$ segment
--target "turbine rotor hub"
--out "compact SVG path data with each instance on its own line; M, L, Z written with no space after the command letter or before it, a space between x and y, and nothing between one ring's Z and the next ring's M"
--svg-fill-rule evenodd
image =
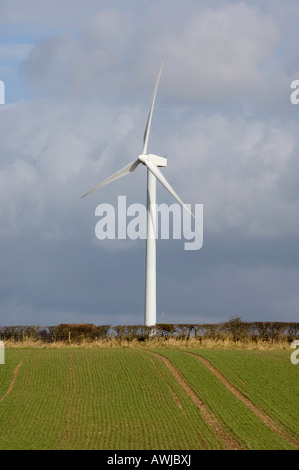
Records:
M145 165L145 161L148 160L149 160L149 156L145 154L140 154L138 158L141 163Z
M167 165L167 159L163 157L158 156L153 154L140 154L138 158L140 162L146 165L146 161L149 161L158 167L166 167Z

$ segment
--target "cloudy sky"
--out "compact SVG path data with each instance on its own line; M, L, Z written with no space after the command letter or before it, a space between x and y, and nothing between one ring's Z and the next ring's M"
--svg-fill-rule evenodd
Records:
M146 172L141 165L130 175L80 200L80 196L112 173L135 159L142 151L144 129L153 88L162 60L164 65L157 96L148 150L168 158L168 166L161 170L183 200L190 204L204 204L203 247L195 251L184 251L184 240L157 240L157 321L171 323L214 323L237 315L248 321L299 321L299 106L291 103L291 82L299 78L299 3L294 0L239 1L235 0L126 0L0 0L0 78L5 84L6 105L0 105L0 248L0 325L54 325L67 322L91 322L97 324L142 324L144 314L145 240L97 240L95 208L103 202L117 207L118 195L126 195L128 204L146 202ZM157 203L172 204L171 196L158 183Z

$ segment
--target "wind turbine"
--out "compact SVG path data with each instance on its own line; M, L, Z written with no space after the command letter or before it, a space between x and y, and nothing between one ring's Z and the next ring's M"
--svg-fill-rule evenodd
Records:
M147 153L148 142L154 105L159 82L163 66L162 63L156 82L151 102L143 139L143 148L142 152L137 159L115 173L100 183L81 197L83 198L94 191L134 171L140 163L147 167L147 228L146 251L145 299L145 305L144 322L146 326L156 326L156 179L160 182L179 203L183 207L194 217L194 216L179 197L159 169L159 167L166 167L167 163L167 159L156 155Z

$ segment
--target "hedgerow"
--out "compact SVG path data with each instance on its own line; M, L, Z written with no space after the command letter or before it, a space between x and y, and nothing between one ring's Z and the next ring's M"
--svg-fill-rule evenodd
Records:
M143 325L101 325L97 326L89 323L75 324L60 324L56 326L0 326L0 339L21 342L28 339L50 343L61 341L68 343L92 342L99 340L110 341L115 338L119 343L125 341L130 342L134 340L145 341L155 337L166 341L171 338L177 340L188 340L195 337L199 342L205 339L220 341L229 340L233 342L284 342L289 343L299 338L299 322L245 322L239 317L232 317L225 322L214 324L158 324L154 327L147 327Z

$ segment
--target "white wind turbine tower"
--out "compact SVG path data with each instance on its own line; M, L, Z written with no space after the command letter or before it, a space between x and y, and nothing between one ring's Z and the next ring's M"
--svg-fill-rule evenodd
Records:
M194 217L194 216L179 197L161 172L158 167L165 167L167 164L167 159L153 154L148 154L147 150L151 123L154 105L158 86L163 66L162 62L155 86L151 102L143 140L143 149L138 158L106 179L82 196L83 198L94 191L134 171L140 163L147 167L147 228L146 251L146 266L145 289L145 311L144 322L146 326L156 326L156 215L156 178L183 207Z

